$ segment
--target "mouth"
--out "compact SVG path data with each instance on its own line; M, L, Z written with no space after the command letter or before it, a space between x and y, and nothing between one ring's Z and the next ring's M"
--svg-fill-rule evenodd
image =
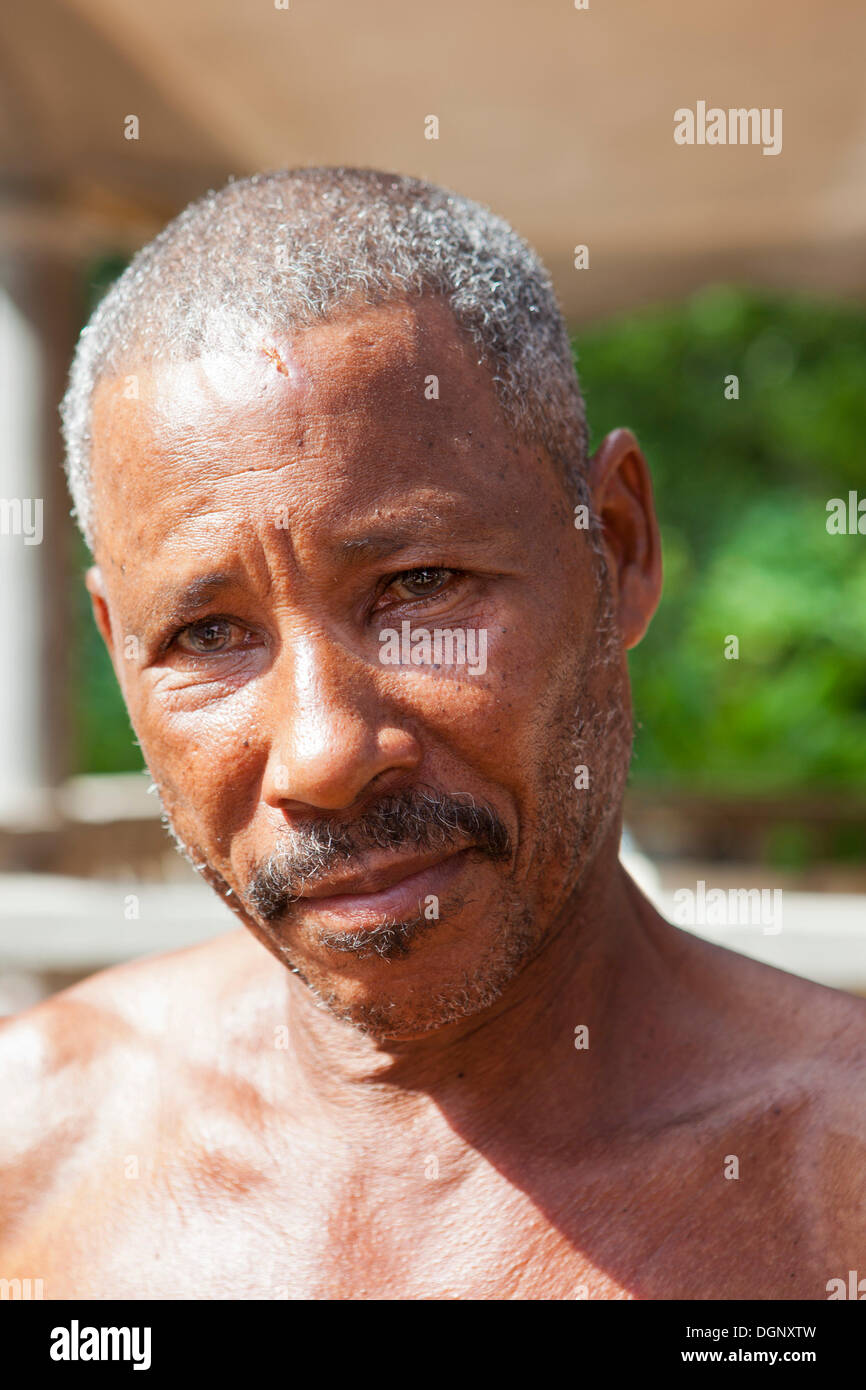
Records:
M423 913L431 897L435 897L438 917L438 901L462 870L471 851L464 849L409 857L339 879L309 886L296 905L310 908L317 915L360 928L381 924L383 917L405 920Z

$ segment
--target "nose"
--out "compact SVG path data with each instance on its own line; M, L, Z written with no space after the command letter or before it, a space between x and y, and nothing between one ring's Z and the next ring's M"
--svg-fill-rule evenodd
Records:
M288 812L308 813L310 809L337 811L351 807L374 779L416 768L422 757L417 737L399 721L382 696L373 672L324 635L305 635L285 644L271 671L267 693L268 709L262 713L268 724L270 745L261 794L266 804Z

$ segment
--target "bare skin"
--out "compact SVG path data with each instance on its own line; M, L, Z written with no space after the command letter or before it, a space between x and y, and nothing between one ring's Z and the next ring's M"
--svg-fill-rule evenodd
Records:
M233 359L206 359L173 372L140 369L140 399L125 398L122 379L101 383L93 422L99 539L88 586L138 736L176 834L248 928L192 950L103 972L0 1029L1 1277L43 1278L48 1298L827 1298L827 1281L866 1267L863 1104L866 1004L703 943L663 921L617 863L621 799L630 746L626 651L642 638L662 586L659 545L646 462L627 430L607 437L591 464L592 500L602 524L615 649L601 650L598 564L553 462L512 437L487 376L441 306L429 301L366 310ZM324 818L351 827L382 798L422 786L487 807L507 833L508 852L493 856L465 837L437 850L372 850L306 883L303 896L268 918L249 896L254 873L273 851ZM379 629L415 625L486 629L486 671L382 665ZM337 929L356 941L432 896L443 911L399 953L360 952L326 944ZM160 591L217 573L228 577L183 607ZM429 372L440 376L439 400L424 397ZM589 767L589 787L574 789L575 765Z

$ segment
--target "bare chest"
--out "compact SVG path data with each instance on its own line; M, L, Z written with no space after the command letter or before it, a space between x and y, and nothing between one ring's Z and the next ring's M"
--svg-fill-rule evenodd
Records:
M9 1277L41 1279L46 1298L261 1299L483 1299L822 1298L827 1262L808 1209L789 1205L782 1220L777 1192L702 1171L700 1163L670 1154L642 1162L548 1167L543 1164L510 1174L487 1166L458 1179L440 1172L421 1188L414 1173L340 1175L224 1160L217 1164L183 1161L130 1165L121 1181L114 1171L65 1194L7 1258Z

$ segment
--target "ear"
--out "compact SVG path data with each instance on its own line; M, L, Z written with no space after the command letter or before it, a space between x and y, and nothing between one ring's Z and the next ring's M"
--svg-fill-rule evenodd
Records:
M101 572L98 566L91 566L85 574L85 584L90 596L93 615L98 629L104 641L113 665L116 667L113 635L107 601Z
M628 429L616 429L606 436L591 459L588 475L594 510L601 523L610 574L615 587L619 624L625 647L632 648L641 640L658 605L662 587L661 545L648 466L635 436Z

